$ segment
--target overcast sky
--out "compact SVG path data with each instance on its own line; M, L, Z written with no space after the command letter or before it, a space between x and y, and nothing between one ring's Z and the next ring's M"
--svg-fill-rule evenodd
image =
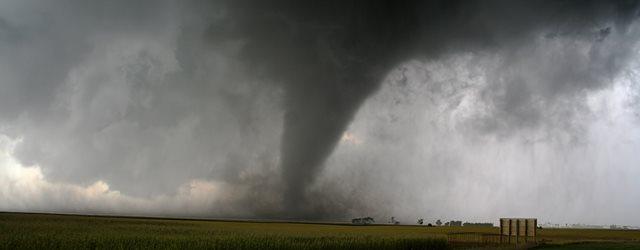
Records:
M640 225L640 43L637 2L569 1L417 1L324 1L317 3L298 1L56 1L0 0L0 210L174 216L343 220L358 216L372 216L382 222L393 216L408 224L420 218L498 223L498 217L538 217L538 222Z

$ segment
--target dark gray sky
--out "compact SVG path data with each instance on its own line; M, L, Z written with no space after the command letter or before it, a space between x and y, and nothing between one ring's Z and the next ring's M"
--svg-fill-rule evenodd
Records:
M638 4L634 1L430 1L324 1L317 3L298 1L20 1L0 2L0 197L2 210L226 217L343 219L355 216L396 217L409 223L418 218L492 221L505 216L539 217L540 221L615 224L640 224L636 211L640 206L640 159L634 152L640 151L638 64Z

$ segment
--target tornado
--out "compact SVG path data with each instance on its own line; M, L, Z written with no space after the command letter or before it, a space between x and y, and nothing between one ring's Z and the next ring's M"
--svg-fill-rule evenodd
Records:
M393 1L331 1L311 2L291 1L235 2L230 9L233 17L225 23L226 27L216 27L216 33L223 33L245 38L245 42L241 56L250 67L257 69L257 74L266 79L270 79L285 90L283 135L281 141L280 167L282 172L284 218L306 218L304 205L306 201L305 193L320 171L325 160L331 153L360 105L377 89L386 71L401 58L398 53L404 42L410 41L407 29L414 20L397 21L411 11L411 4L398 4Z

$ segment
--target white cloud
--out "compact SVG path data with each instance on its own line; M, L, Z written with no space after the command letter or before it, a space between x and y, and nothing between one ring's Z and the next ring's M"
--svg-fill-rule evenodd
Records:
M110 189L109 184L101 180L85 186L61 182L54 182L47 180L39 166L23 166L14 158L13 153L17 145L21 143L21 139L12 139L4 135L0 135L0 201L0 211L30 211L96 213L139 215L165 215L214 216L220 213L227 215L238 214L230 204L239 199L236 195L242 195L245 187L232 185L221 182L194 179L180 186L175 195L160 195L149 198L132 197L115 190Z

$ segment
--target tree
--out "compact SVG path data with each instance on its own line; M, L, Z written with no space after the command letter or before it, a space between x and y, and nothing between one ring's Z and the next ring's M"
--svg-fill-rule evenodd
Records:
M394 218L396 217L391 217L389 223L392 224L397 225L401 223Z
M375 223L375 220L371 217L365 217L364 220L366 224L370 224Z
M441 226L442 224L441 220L439 218L436 222L437 227L438 226Z

